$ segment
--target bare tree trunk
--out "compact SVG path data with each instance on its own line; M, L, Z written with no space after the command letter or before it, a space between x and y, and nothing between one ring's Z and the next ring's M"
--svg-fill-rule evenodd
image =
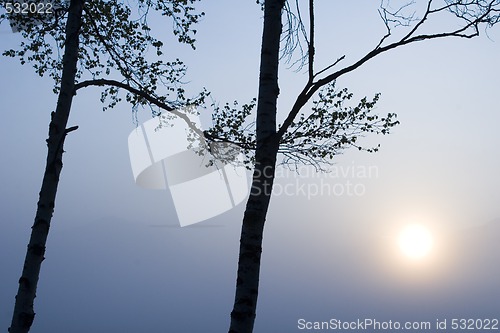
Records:
M51 121L49 127L49 138L47 139L48 151L45 170L38 202L37 209L21 277L19 281L19 286L11 325L9 333L29 332L35 316L33 305L42 261L44 260L45 247L51 220L53 214L57 189L62 168L62 162L63 146L66 134L78 127L66 128L74 93L75 76L77 71L80 27L84 0L71 0L66 28L65 52L63 58L63 68L60 92L58 98L56 111L51 113Z
M257 141L256 158L256 163L253 175L251 194L248 199L244 215L240 241L240 248L234 307L231 313L231 323L229 333L252 333L256 314L256 309L258 294L260 265L262 248L263 231L271 195L275 172L276 159L278 148L278 139L276 135L276 121L277 99L279 94L278 77L280 38L282 29L281 16L285 0L265 0L264 24L262 41L256 128Z

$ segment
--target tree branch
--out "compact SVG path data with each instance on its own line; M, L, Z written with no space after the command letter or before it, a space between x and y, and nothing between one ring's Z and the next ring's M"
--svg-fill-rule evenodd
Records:
M426 40L450 37L471 38L475 37L479 35L478 25L482 23L487 23L491 26L499 22L500 18L498 14L490 18L491 13L498 13L499 9L494 8L494 5L498 4L499 0L491 0L487 6L479 4L477 0L468 3L458 0L436 9L431 8L433 0L429 0L424 15L412 29L403 37L398 41L382 46L384 42L391 34L388 19L381 14L388 31L380 41L377 46L356 62L314 82L308 81L301 93L298 96L287 117L278 131L277 136L281 138L290 126L301 109L320 88L334 81L340 77L355 70L371 59L390 50L412 43ZM430 15L444 11L449 10L459 18L466 22L463 26L454 30L440 33L414 35L417 31L424 23ZM343 57L341 57L331 65L312 76L315 77L336 65ZM479 6L482 10L479 14L468 7L474 5ZM398 11L392 15L399 15L401 19L405 18ZM458 9L452 10L453 6L462 7L462 12ZM408 18L409 21L413 20L413 15ZM474 31L468 32L471 28Z
M126 83L114 80L106 79L96 79L94 80L88 80L75 84L75 94L80 89L91 86L114 86L119 88L124 89L136 95L141 97L151 103L155 105L164 110L175 113L175 108L163 102L159 99L143 91L133 87Z
M339 62L345 59L345 55L340 56L335 62L325 68L321 70L315 74L314 73L314 77L316 77L323 73L327 71L331 68L338 64Z
M93 28L94 32L98 39L106 49L110 57L114 61L121 73L125 79L130 80L138 84L132 76L134 72L130 67L129 63L124 59L120 55L115 49L108 44L105 38L101 35L100 30L90 11L89 11L84 4L84 10L86 13L92 28ZM122 62L127 67L123 69Z
M150 103L162 109L183 119L186 123L200 138L204 138L204 133L198 128L194 122L192 122L186 114L181 112L176 108L145 92L131 86L125 83L114 80L104 79L98 79L94 80L89 80L85 81L75 84L75 94L80 89L91 86L114 86L128 91L144 99Z

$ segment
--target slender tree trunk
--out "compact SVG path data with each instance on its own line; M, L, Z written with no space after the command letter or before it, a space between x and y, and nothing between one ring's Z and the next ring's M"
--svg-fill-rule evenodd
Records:
M256 128L257 141L256 158L256 163L253 176L251 193L247 202L242 225L234 307L231 313L231 322L229 333L252 333L255 319L258 294L260 266L264 226L271 195L275 172L276 159L278 148L278 139L276 135L276 120L277 98L279 94L278 77L280 38L282 29L281 16L285 0L265 0L264 24L262 41Z
M44 259L45 247L51 220L53 214L57 189L62 166L63 145L67 133L78 127L66 129L74 93L75 76L77 71L77 67L79 43L79 36L83 6L83 0L71 0L66 28L65 52L63 58L63 68L60 92L58 98L56 111L51 113L51 120L49 128L49 136L47 140L48 151L45 169L35 218L28 247L21 278L19 280L19 286L11 325L9 332L14 333L29 332L35 316L33 307L41 264Z

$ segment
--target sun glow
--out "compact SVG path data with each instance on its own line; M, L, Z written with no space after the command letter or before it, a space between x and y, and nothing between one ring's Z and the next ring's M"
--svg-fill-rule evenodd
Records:
M432 235L427 228L422 225L418 224L412 224L407 226L400 232L398 240L399 246L403 254L407 257L413 259L421 259L428 256L432 249L433 243Z

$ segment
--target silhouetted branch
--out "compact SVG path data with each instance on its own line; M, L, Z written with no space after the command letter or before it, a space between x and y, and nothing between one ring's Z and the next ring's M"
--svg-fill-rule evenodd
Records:
M390 50L409 44L422 41L427 40L451 37L468 38L472 38L479 35L479 25L484 24L491 27L500 21L500 0L471 0L467 1L461 0L446 0L447 4L444 6L432 9L433 0L428 0L427 6L424 14L421 19L416 19L415 12L408 16L402 15L402 10L412 5L412 2L402 6L396 11L389 11L382 1L380 15L387 29L387 32L373 49L360 59L351 65L343 68L314 82L308 81L299 95L287 117L278 131L277 136L282 137L290 126L297 115L303 107L321 87L333 82L340 77L355 70L371 59ZM438 14L447 11L449 11L465 23L461 26L453 30L431 34L419 34L417 33L431 15ZM391 24L395 26L411 26L411 22L417 22L406 35L399 40L395 42L383 45L388 39L392 35ZM336 65L344 57L341 57L332 64L314 75L315 77Z
M281 41L283 44L281 51L281 59L285 59L286 63L291 61L295 52L298 51L300 55L298 57L289 67L293 67L298 64L297 70L300 70L309 61L309 42L307 34L302 18L298 0L295 0L295 5L297 14L294 13L288 0L285 4L284 8L286 20L283 26L284 27ZM301 40L303 37L308 47L307 52L304 51Z
M75 92L82 88L93 86L113 86L124 89L138 96L159 107L164 110L175 113L175 108L165 103L145 92L135 88L125 83L119 81L106 79L97 79L95 80L88 80L75 84Z
M345 55L339 57L335 62L325 68L321 70L315 74L314 73L314 77L316 77L323 73L327 71L331 68L338 64L339 62L345 59Z
M140 97L150 103L162 109L183 119L190 128L203 139L204 136L203 132L198 128L194 122L192 122L186 114L181 112L175 107L164 102L158 98L148 93L133 87L125 83L119 81L106 79L97 79L95 80L89 80L85 81L75 84L75 93L80 89L91 86L112 86L120 88L125 90L135 95Z
M67 134L78 129L80 127L78 126L74 126L70 127L65 130L65 134Z

